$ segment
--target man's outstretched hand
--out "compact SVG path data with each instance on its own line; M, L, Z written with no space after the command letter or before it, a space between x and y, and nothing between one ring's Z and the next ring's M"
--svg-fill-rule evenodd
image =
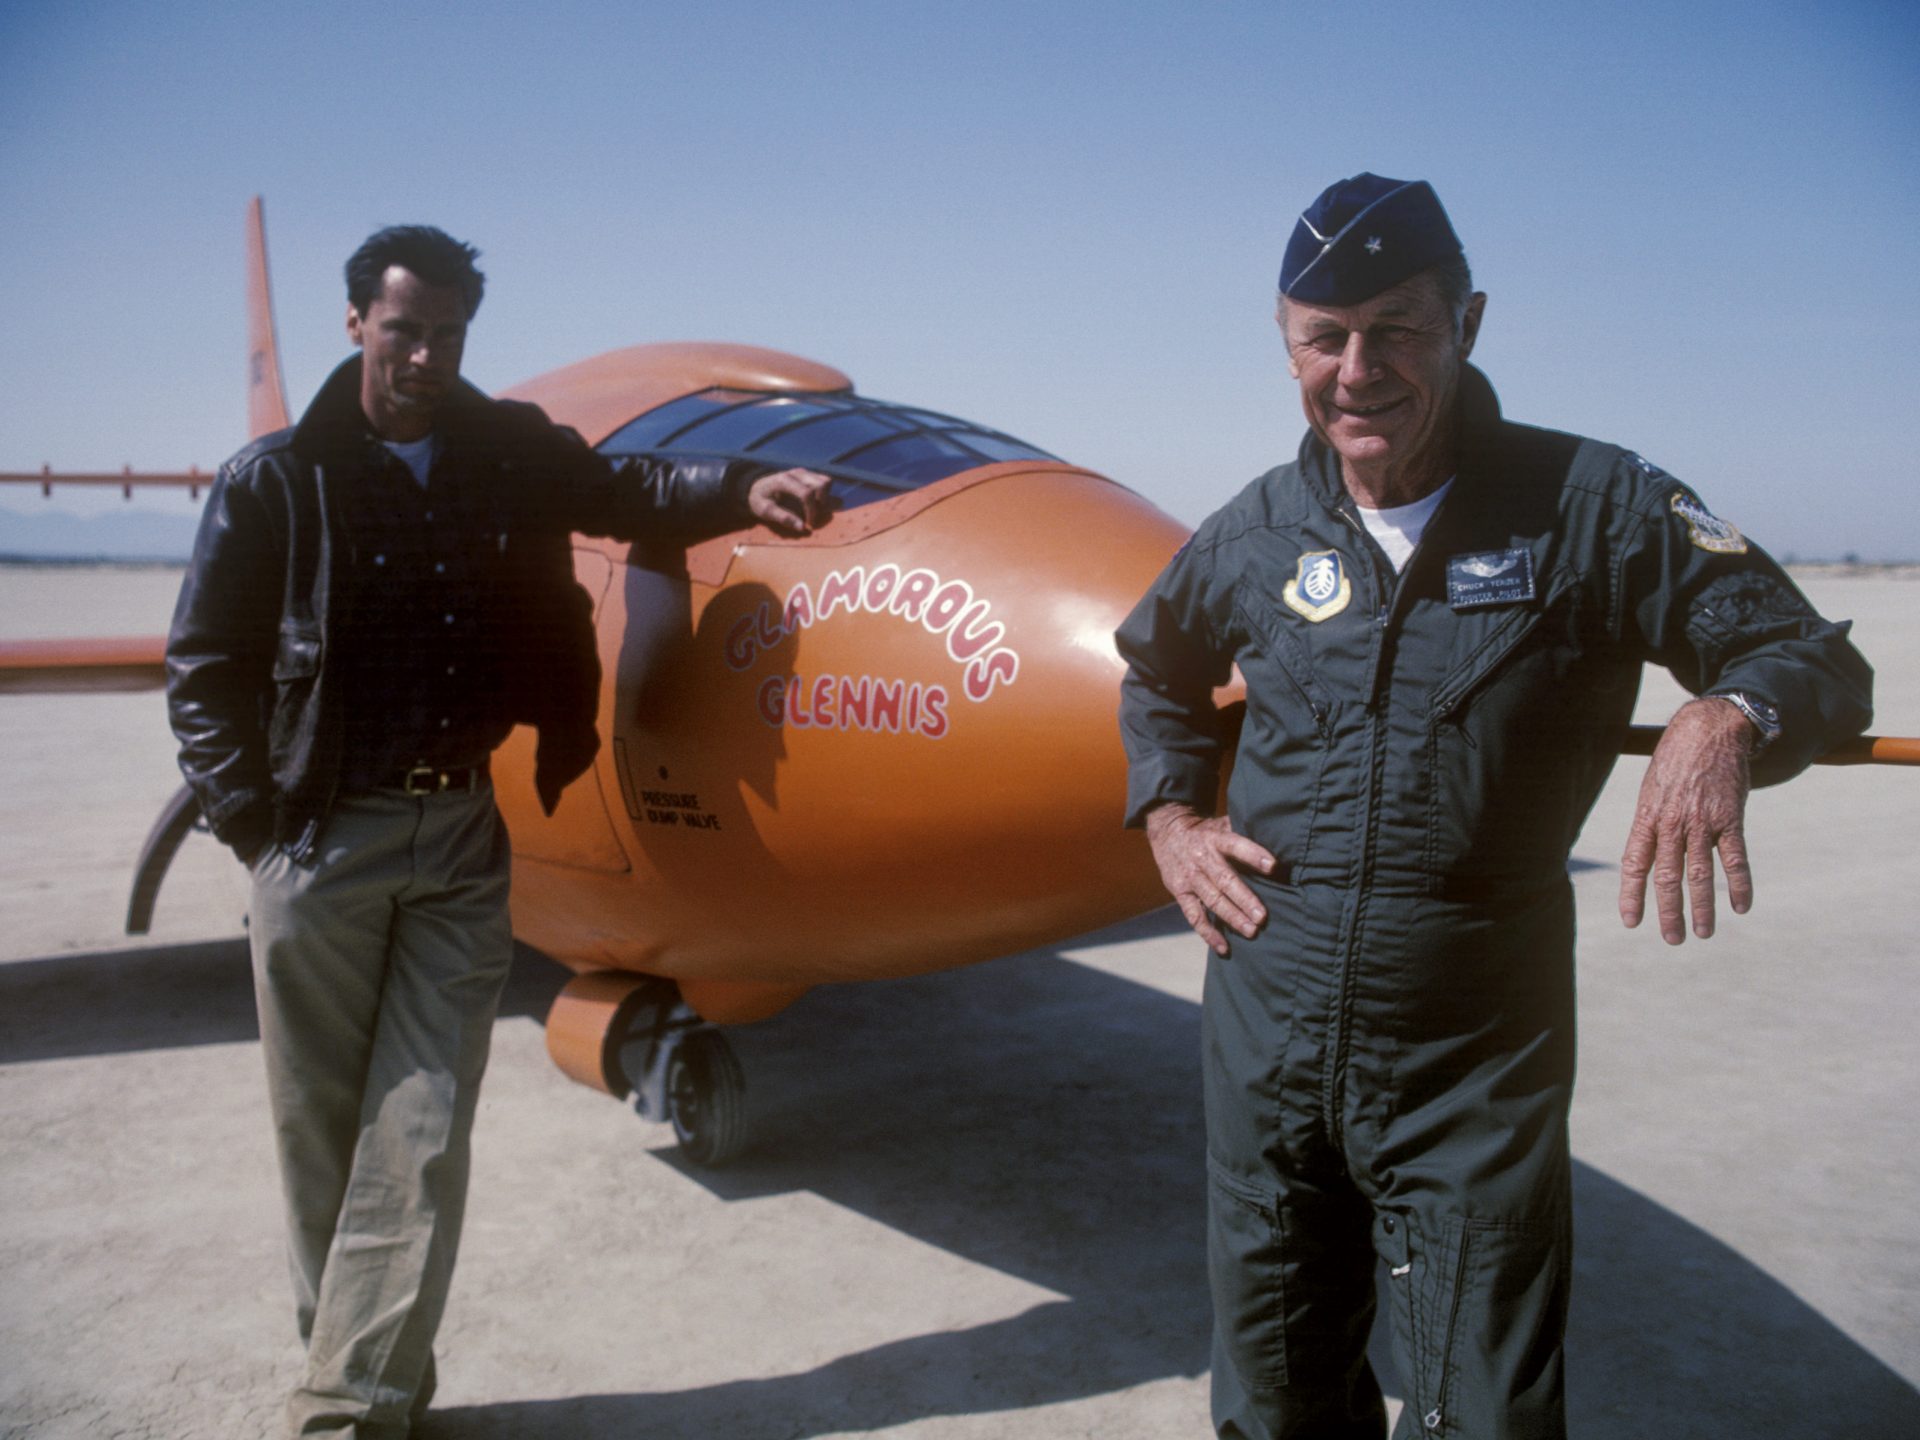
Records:
M1650 758L1621 865L1620 914L1628 929L1638 925L1643 916L1647 881L1651 877L1662 937L1674 946L1686 939L1682 888L1690 895L1693 930L1701 939L1711 937L1715 927L1714 852L1718 849L1733 912L1743 914L1751 907L1753 888L1743 831L1744 807L1750 784L1749 759L1756 731L1737 706L1726 701L1710 698L1689 702L1675 714Z
M801 537L826 524L831 514L830 477L808 469L789 469L762 476L752 481L746 502L756 520L783 534Z

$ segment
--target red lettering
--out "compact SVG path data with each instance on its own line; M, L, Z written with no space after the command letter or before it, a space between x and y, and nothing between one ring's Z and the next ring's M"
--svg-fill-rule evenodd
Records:
M774 675L766 678L759 687L756 698L759 714L767 725L778 728L784 719L784 694L786 683L784 676Z
M974 701L986 700L997 682L1011 683L1017 676L1019 664L1017 652L1003 648L969 663L964 674L963 687L967 698Z
M948 718L946 712L948 696L943 686L936 685L928 688L922 713L921 728L923 734L930 739L941 739L948 730Z
M783 617L784 629L789 635L812 625L814 617L811 593L802 581L794 586L786 601Z
M872 728L877 730L883 728L896 734L900 727L900 718L905 686L903 681L895 680L891 682L875 681L872 689L871 706Z
M901 578L898 566L890 563L875 568L868 579L864 596L864 606L870 613L883 613L888 599Z
M1005 626L999 622L985 623L991 605L986 601L976 601L960 620L956 622L948 633L947 642L948 653L955 661L964 663L997 645L1005 633Z
M840 677L837 702L838 724L841 729L852 728L868 729L869 699L872 683L870 677L861 677L857 681L850 677Z
M922 623L933 633L938 634L949 626L972 599L971 589L964 581L952 581L941 587L928 604Z
M938 740L950 733L952 694L944 685L875 677L823 674L809 680L793 675L769 675L758 686L754 703L761 720L770 727L817 728L914 735ZM1013 658L1011 652L1001 651L974 666L981 674L996 678L1006 669L999 657Z
M745 669L751 663L756 651L754 632L756 618L752 615L742 615L729 629L724 648L725 659L730 668L737 670Z
M764 601L756 611L759 645L765 649L770 649L777 645L784 637L784 632L774 619L771 605Z
M844 605L850 613L857 612L864 575L863 567L854 567L846 572L833 571L821 585L819 599L819 618L823 620L831 617L837 604Z
M890 610L912 621L918 621L926 599L938 585L938 577L932 572L923 568L911 571L902 580L889 605Z

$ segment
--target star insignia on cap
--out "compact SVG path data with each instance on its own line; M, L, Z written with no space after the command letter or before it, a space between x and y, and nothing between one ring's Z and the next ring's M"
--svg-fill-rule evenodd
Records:
M1364 247L1368 253L1376 255L1380 253L1383 247L1382 239L1378 236L1371 236L1366 241Z

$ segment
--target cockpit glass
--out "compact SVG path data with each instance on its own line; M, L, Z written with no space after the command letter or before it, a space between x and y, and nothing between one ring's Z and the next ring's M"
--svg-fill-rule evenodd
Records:
M773 470L802 465L835 476L839 504L846 509L915 489L976 466L1008 460L1056 458L1013 437L949 416L840 392L818 393L763 392L716 387L671 401L635 419L602 442L599 450L608 455L662 454L749 460Z
M673 434L730 405L725 392L710 390L679 398L644 414L624 427L600 447L606 453L637 454L661 447ZM619 450L608 449L615 439L622 443Z

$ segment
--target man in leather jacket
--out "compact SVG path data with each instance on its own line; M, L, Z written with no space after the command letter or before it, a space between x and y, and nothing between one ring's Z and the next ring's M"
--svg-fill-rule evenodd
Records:
M1383 1394L1365 1355L1381 1262L1405 1404L1398 1433L1490 1439L1564 1436L1562 1343L1570 1274L1568 1110L1574 1070L1572 845L1619 752L1645 662L1664 664L1698 697L1677 711L1649 765L1622 866L1621 916L1638 924L1650 876L1665 940L1713 933L1716 851L1737 913L1752 899L1741 821L1750 779L1781 781L1868 722L1871 672L1838 626L1820 619L1775 564L1665 472L1617 446L1505 422L1490 384L1468 362L1485 303L1432 188L1364 174L1331 186L1301 218L1282 265L1280 321L1310 427L1296 462L1267 473L1203 523L1121 627L1122 728L1130 759L1129 823L1145 826L1170 892L1211 949L1203 1009L1215 1426L1222 1437L1375 1437L1385 1432ZM1244 722L1230 741L1211 698L1237 667L1247 686ZM1235 745L1225 815L1213 814L1226 744Z
M402 1437L435 1388L431 1344L445 1303L464 1209L470 1132L495 1009L511 958L507 839L493 803L487 756L518 722L538 726L536 787L547 811L593 760L598 669L588 598L572 578L570 532L692 541L758 520L798 534L828 518L827 478L801 470L765 475L715 462L622 461L618 469L533 406L490 400L459 378L464 339L484 286L473 248L417 225L378 231L347 262L349 335L361 352L333 373L296 426L251 443L224 466L211 490L168 640L168 704L185 774L213 831L253 872L250 934L306 1372L287 1409L292 1435Z

